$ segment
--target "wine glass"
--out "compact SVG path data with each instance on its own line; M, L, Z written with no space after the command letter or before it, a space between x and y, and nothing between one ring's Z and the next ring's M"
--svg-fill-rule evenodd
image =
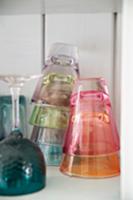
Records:
M26 82L33 79L41 77L38 75L27 75L23 76L19 75L0 75L0 80L1 80L7 83L10 89L11 94L12 98L12 130L9 136L0 143L0 195L17 195L31 193L37 191L41 189L45 186L45 164L42 152L36 145L29 140L23 137L23 133L20 129L20 124L19 101L19 97L21 89Z

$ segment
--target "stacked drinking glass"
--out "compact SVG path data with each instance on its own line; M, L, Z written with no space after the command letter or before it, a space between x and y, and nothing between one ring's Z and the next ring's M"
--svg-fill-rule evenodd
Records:
M33 125L31 140L38 144L42 151L44 155L47 165L59 165L62 157L62 145L65 132L68 125L69 117L69 102L74 83L77 78L79 72L78 69L78 64L77 47L70 45L62 43L56 43L52 45L46 64L45 68L43 70L43 75L40 79L38 83L32 98L32 101L34 105L33 111L30 120L30 124Z
M103 78L88 78L84 79L79 79L75 84L70 100L71 104L69 125L65 137L65 141L63 147L63 158L60 167L61 172L67 175L72 176L87 178L100 178L111 177L116 176L120 174L120 170L119 153L120 148L119 137L115 121L113 117L111 103L106 83Z

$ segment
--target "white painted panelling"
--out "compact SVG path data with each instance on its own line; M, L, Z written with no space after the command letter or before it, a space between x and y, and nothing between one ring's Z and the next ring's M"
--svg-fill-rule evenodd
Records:
M42 49L41 30L42 32L41 25L41 16L39 15L21 15L17 16L0 16L0 73L8 72L10 69L15 72L21 73L25 72L30 73L30 72L34 73L38 72L41 67L41 53Z
M114 178L94 180L94 179L71 178L60 173L58 168L56 167L48 167L47 172L47 187L40 191L40 192L28 195L19 196L15 197L0 197L0 200L46 200L44 199L51 200L101 200L120 200L119 191L119 179L118 177Z
M17 16L16 15L12 16L0 16L0 73L19 74L33 74L40 73L41 69L42 61L42 17L39 15L21 15ZM30 83L27 83L27 86L25 87L29 88ZM26 94L29 94L28 90ZM1 90L0 93L2 93Z
M114 21L113 14L56 14L54 15L46 15L46 20L45 37L46 47L45 49L47 54L49 48L52 43L57 42L61 42L70 43L79 46L79 52L80 60L79 58L81 77L104 77L107 81L109 88L111 96L113 96L113 67L113 29Z
M44 0L0 0L0 15L7 15L14 14L12 15L17 14L15 15L22 14L41 14L44 10Z
M98 12L119 12L121 9L121 0L0 0L0 14L28 14L55 13L79 13Z
M122 172L121 179L121 190L122 194L121 199L124 200L133 200L133 1L131 0L124 0L123 3L123 15L122 20L123 18L122 27L122 88L121 115L121 130L122 134L121 139L121 168Z

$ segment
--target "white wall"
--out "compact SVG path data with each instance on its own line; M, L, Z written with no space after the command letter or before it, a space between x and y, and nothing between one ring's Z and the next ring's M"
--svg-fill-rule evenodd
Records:
M121 179L121 190L122 194L121 199L124 200L133 200L133 1L131 0L124 0L123 2L122 33L122 81L122 85L121 112L121 130L122 134L121 139L121 168L122 172Z
M11 74L15 73L16 74L33 74L40 73L42 62L42 17L39 15L15 15L9 16L11 15L7 15L5 16L0 16L0 74L6 73ZM32 91L32 84L28 82L24 90L29 97L31 93L28 91L26 91L26 87L31 89ZM5 92L3 87L0 87L0 93L1 95L4 91Z

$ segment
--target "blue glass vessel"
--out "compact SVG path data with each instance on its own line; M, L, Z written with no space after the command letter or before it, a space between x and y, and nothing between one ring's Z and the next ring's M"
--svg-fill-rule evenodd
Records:
M62 147L65 130L66 129L57 129L45 128L34 126L33 128L31 140L35 143L40 147L42 151L47 165L54 166L59 166L62 158Z
M52 166L59 166L61 162L62 158L62 146L60 145L49 145L42 143L38 143L38 145L41 149L41 151L42 151L47 165Z
M7 137L11 133L12 129L12 100L10 95L3 95L5 96L0 96L0 140L1 140ZM27 121L26 118L26 97L21 95L19 99L20 118L20 129L22 133L26 133L27 129L26 122Z
M41 151L39 147L27 139L21 137L21 133L19 136L19 132L3 140L0 144L0 195L18 195L31 193L37 191L45 187L46 181L46 169L44 163L44 159Z

